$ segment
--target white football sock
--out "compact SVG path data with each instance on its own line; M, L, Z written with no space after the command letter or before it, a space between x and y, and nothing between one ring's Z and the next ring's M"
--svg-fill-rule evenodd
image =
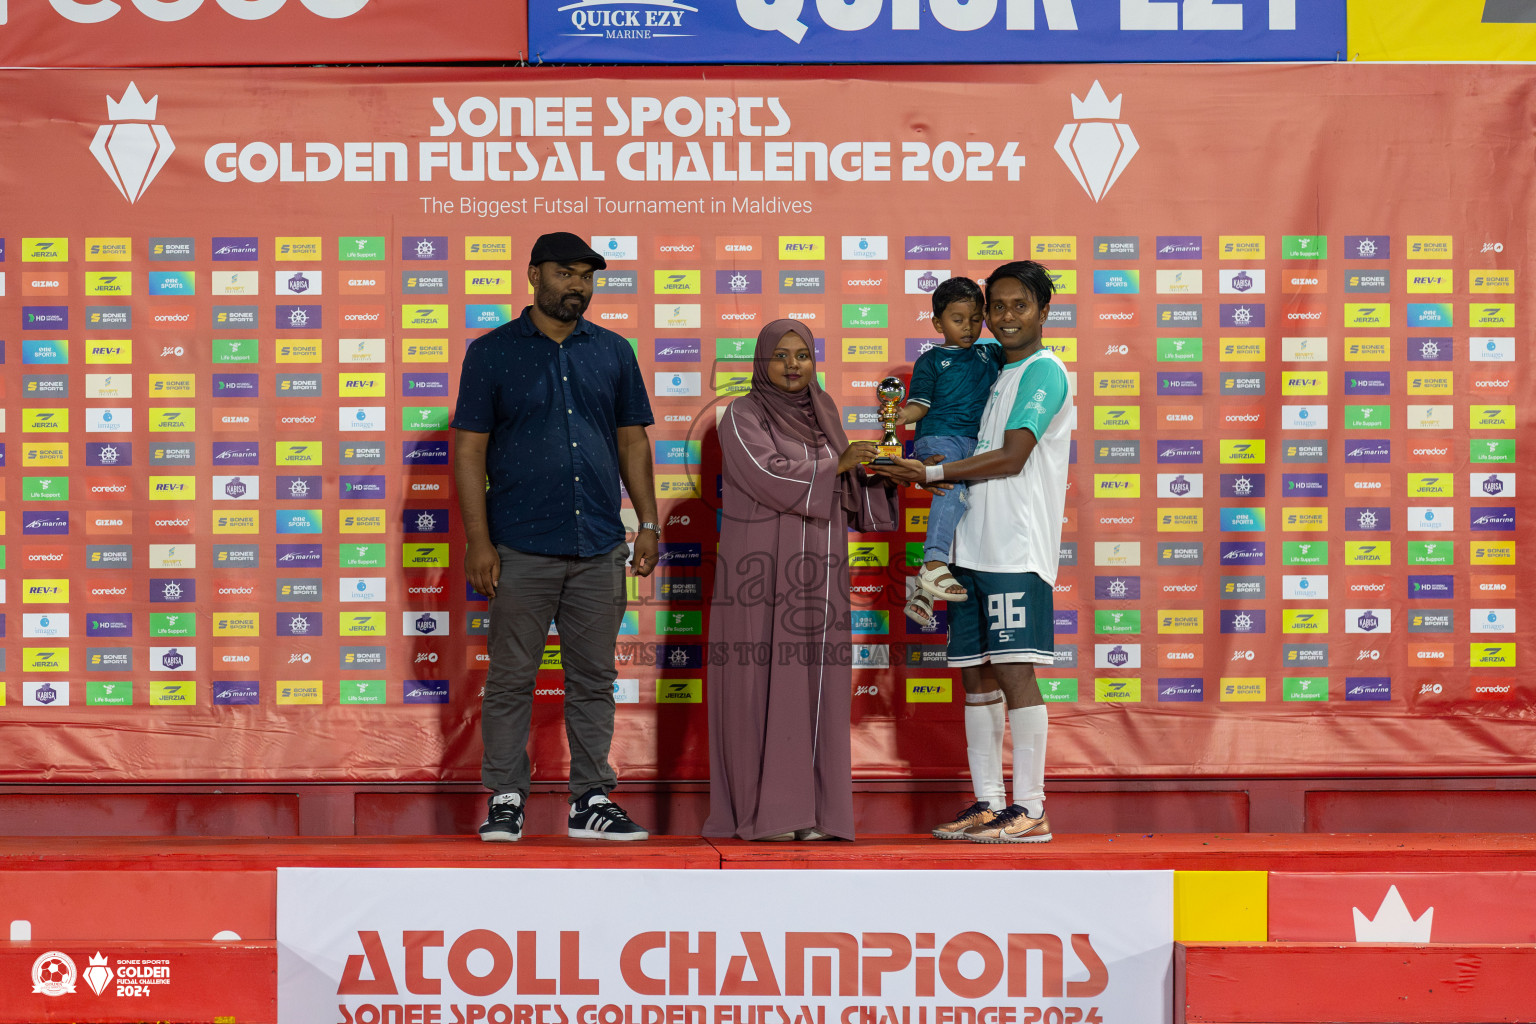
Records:
M973 790L976 800L987 802L993 811L1002 811L1007 802L1002 763L1002 749L1006 722L1004 705L1001 690L983 694L967 694L964 715L968 762L973 782Z
M1010 709L1007 715L1012 732L1013 750L1014 802L1023 805L1031 817L1038 817L1043 813L1044 797L1044 782L1048 713L1044 705Z

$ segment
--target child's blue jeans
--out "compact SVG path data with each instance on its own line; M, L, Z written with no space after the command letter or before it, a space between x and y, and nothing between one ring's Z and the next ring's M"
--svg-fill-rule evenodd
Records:
M968 489L965 483L956 481L953 488L934 496L930 507L923 555L924 561L950 562L956 525L968 507ZM917 439L913 445L913 457L922 460L934 455L942 456L945 464L972 456L976 445L976 438L948 435L931 435Z

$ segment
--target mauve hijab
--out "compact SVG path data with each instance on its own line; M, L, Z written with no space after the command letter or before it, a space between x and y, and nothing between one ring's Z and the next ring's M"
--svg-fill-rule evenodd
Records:
M832 398L819 386L814 369L808 387L797 393L786 392L774 384L767 373L777 343L789 332L798 335L814 355L814 339L806 325L792 319L777 319L761 329L756 342L750 392L766 411L775 431L814 447L827 443L835 455L840 456L849 443L841 422L841 413ZM851 474L844 474L839 481L842 506L850 512L857 512L859 506Z

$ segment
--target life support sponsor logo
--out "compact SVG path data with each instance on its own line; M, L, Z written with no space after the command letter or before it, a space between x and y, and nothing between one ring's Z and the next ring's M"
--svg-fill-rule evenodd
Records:
M1203 358L1203 338L1172 338L1156 338L1157 362L1201 362Z

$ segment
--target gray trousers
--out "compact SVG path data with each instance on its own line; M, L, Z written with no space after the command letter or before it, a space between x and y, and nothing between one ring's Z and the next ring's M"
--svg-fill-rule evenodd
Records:
M498 545L502 568L496 597L489 604L489 666L482 706L482 784L492 792L528 795L532 771L528 751L535 682L552 618L558 629L565 680L564 713L570 753L570 789L572 800L594 789L607 793L617 785L617 777L608 760L614 725L615 645L626 604L625 567L629 548L623 542L608 553L587 558L541 556Z

